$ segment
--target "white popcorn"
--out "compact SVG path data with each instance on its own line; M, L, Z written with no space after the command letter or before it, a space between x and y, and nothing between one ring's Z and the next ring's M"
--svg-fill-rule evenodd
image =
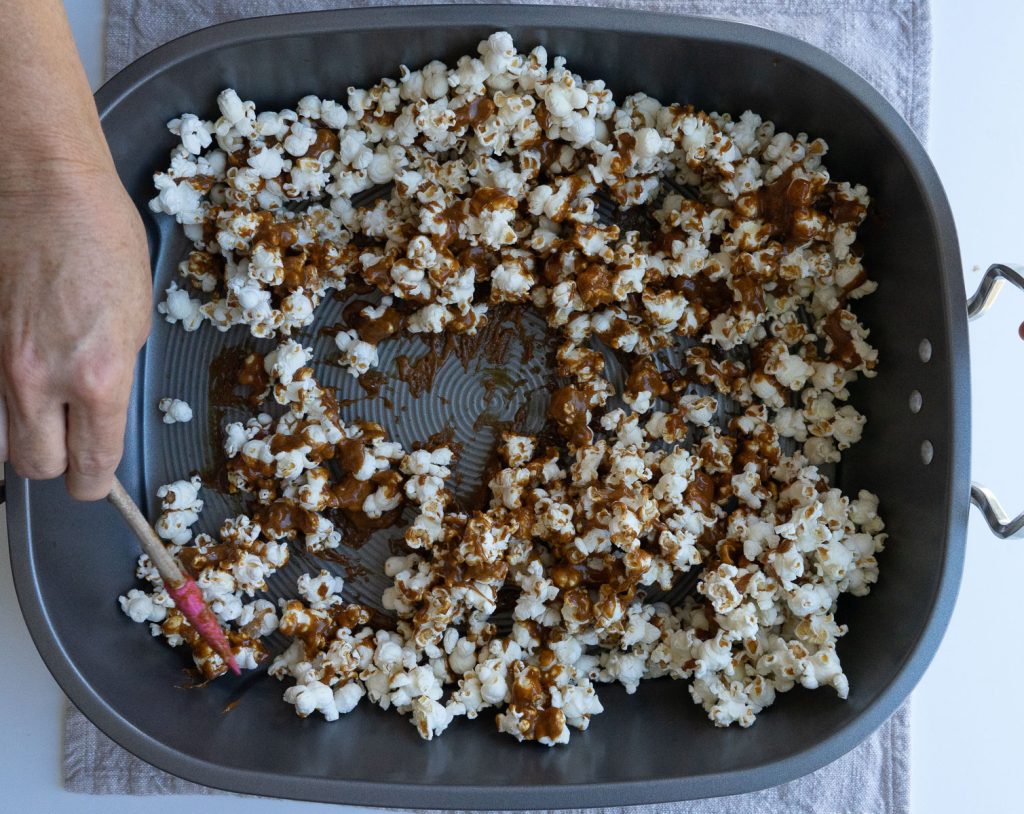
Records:
M645 660L640 656L622 652L614 651L602 659L602 681L616 681L622 684L629 694L635 693L646 671Z
M182 144L191 155L199 155L203 149L209 146L212 141L212 135L209 123L201 120L193 114L183 114L182 116L168 122L168 128L171 133L180 136Z
M169 174L157 173L154 177L154 184L159 194L148 202L151 211L175 216L179 224L199 224L202 219L202 194L190 179L176 181Z
M391 511L399 506L401 502L401 493L397 491L390 492L382 488L379 488L367 496L362 505L362 510L366 516L372 519L380 518L384 514Z
M312 577L307 573L300 576L297 585L299 594L311 608L322 610L341 603L341 593L345 583L340 577L334 576L322 569L317 577Z
M180 423L185 423L190 422L193 416L193 412L189 404L185 401L174 398L167 397L161 399L158 406L163 415L163 422L167 424Z
M353 681L343 684L334 691L334 703L336 708L340 714L345 714L352 711L357 705L360 699L365 695L365 691L359 683Z
M284 700L295 707L296 714L302 717L307 717L314 712L321 712L327 721L337 720L339 713L333 693L329 686L315 680L305 684L298 684L287 689L284 694Z
M281 150L275 147L264 146L251 152L247 159L248 166L262 178L267 180L277 178L284 170L286 166Z
M348 368L351 375L357 376L367 372L371 368L378 364L378 354L375 346L359 339L357 333L353 330L339 332L335 337L335 343L342 354L342 361Z
M161 499L163 511L154 527L159 536L177 545L187 543L192 537L191 526L195 524L203 507L203 501L198 499L198 491L201 486L201 479L197 476L188 481L181 480L160 487L157 491L157 496Z
M301 122L295 122L291 127L288 134L283 140L283 146L286 152L295 157L304 155L316 139L316 130L308 125Z
M320 117L325 124L332 129L339 130L343 129L348 123L349 118L348 112L343 105L338 103L333 100L323 100L320 104Z
M162 622L166 616L167 607L154 601L153 597L137 589L131 589L126 595L119 597L119 603L122 611L136 623L143 623L147 622L156 623Z
M281 383L286 385L292 382L294 376L301 369L307 366L310 360L312 351L310 348L303 348L299 343L289 340L279 346L265 357L265 368L267 372Z
M411 711L412 722L417 728L421 736L426 740L431 740L435 735L439 735L446 729L457 713L455 709L443 706L439 702L425 695L417 697L413 702Z
M164 315L167 322L174 324L180 321L185 331L195 331L203 321L203 315L200 309L200 302L190 297L186 291L178 288L176 284L172 282L166 291L166 300L157 306L158 312Z

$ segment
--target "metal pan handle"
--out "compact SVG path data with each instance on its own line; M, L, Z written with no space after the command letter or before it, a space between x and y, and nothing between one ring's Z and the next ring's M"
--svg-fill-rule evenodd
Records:
M977 319L985 313L995 300L1005 281L1024 291L1024 267L1007 264L993 264L987 270L976 292L967 300L967 314L969 320ZM971 488L971 502L981 510L990 528L995 535L1003 539L1024 537L1024 512L1011 519L1006 513L995 495L985 487L972 481Z

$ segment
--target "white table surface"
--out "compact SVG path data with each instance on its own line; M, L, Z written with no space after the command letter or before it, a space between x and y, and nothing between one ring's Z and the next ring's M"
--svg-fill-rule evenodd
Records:
M971 512L964 577L958 604L944 641L913 697L912 809L916 814L973 811L1008 811L1020 804L1021 751L1017 734L1024 726L1024 706L1018 701L1016 683L1024 672L1024 648L1014 621L1019 615L1020 575L1024 570L1024 541L996 542L975 510ZM1017 152L1024 132L1024 82L1019 47L1024 28L1024 5L1014 0L933 0L933 59L930 152L945 185L957 223L967 290L974 291L982 269L994 261L1024 263L1023 203L1024 163ZM122 797L93 797L68 794L60 787L61 693L35 651L18 609L10 574L4 515L0 508L0 637L5 653L0 662L0 781L8 811L136 812L141 801ZM1015 418L1024 404L1024 343L1016 338L1017 326L1024 316L1024 295L1007 290L989 317L971 326L973 418L973 476L995 489L1011 512L1024 508L1024 489L1016 462L1024 459L1024 434ZM94 86L101 79L103 0L65 0L82 56ZM293 813L370 811L293 802L223 798L191 798L187 804L194 811ZM150 797L142 804L150 814L181 811L182 800Z

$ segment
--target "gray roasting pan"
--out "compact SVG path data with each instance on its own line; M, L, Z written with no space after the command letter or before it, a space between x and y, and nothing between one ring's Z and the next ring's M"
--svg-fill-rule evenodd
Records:
M346 89L437 58L452 62L496 29L508 29L522 49L542 43L584 76L605 79L618 98L635 91L735 114L752 108L788 131L824 136L831 147L826 163L834 177L867 184L875 213L862 230L867 267L880 290L857 305L882 355L879 376L860 385L853 400L870 417L864 440L845 456L836 478L847 493L866 488L880 495L891 542L881 558L881 578L869 597L840 605L841 620L851 628L838 647L853 689L845 702L829 690L789 692L748 730L712 727L680 681L647 681L633 697L610 685L599 690L607 711L566 747L547 749L498 735L490 721L458 721L437 742L423 742L407 720L365 704L337 723L297 718L281 698L284 686L264 676L220 680L204 689L182 689L184 655L158 643L119 611L115 598L132 585L137 546L110 506L70 501L60 481L28 483L7 472L11 556L19 598L32 635L49 668L73 702L116 742L162 769L196 782L237 792L354 804L442 808L542 808L622 805L735 794L785 782L823 766L857 745L898 707L918 681L946 629L961 576L969 495L969 389L967 315L954 225L941 185L921 145L896 112L864 81L824 53L789 37L738 24L630 11L493 5L361 9L271 17L221 25L177 39L133 63L98 91L97 104L122 179L147 221L159 298L186 247L177 227L147 211L153 171L165 167L173 140L164 123L186 110L215 118L214 96L229 85L263 109L290 106L308 92L343 99ZM221 347L243 341L244 334L185 333L158 320L139 361L120 478L153 510L154 489L201 466L207 455L206 369ZM444 425L430 420L437 400L424 395L417 408L392 421L392 430L404 441ZM161 425L156 402L165 394L187 398L198 412L191 425ZM209 492L208 521L230 510L222 497ZM324 376L340 386L343 373L332 367ZM920 393L920 411L908 407L912 391ZM921 457L924 441L932 446L929 463ZM469 384L461 401L478 397Z

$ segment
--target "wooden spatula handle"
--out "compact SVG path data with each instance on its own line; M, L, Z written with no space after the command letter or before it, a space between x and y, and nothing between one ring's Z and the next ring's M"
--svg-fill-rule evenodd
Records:
M139 541L143 550L150 558L164 582L172 586L178 586L183 582L185 577L176 561L168 551L165 544L155 532L139 508L119 480L115 478L108 499L118 510L130 527Z

